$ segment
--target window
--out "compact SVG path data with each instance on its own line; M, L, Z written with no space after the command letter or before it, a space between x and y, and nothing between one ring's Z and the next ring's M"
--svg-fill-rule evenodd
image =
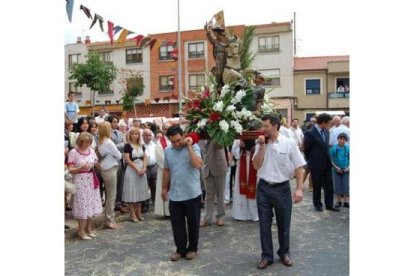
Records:
M126 49L126 62L127 64L134 63L142 63L142 50L138 48L133 48L135 49Z
M277 35L273 36L259 37L259 52L276 52L280 51L280 47L279 36L275 36Z
M336 92L342 92L349 93L350 91L350 87L349 78L337 78L336 81Z
M108 63L112 63L112 52L108 51L109 52L101 52L100 54L103 61L103 62Z
M203 58L204 56L204 42L200 42L198 43L189 43L188 46L188 58Z
M82 97L82 93L80 89L80 87L75 87L75 82L70 82L69 85L69 92L73 92L75 93L75 97Z
M264 81L263 86L268 87L279 87L280 85L280 69L275 69L277 70L266 70L268 71L263 70L263 74L265 78L265 83Z
M168 75L170 76L160 76L159 79L159 90L165 92L169 92L172 88L173 90L174 80L174 76L172 75Z
M307 95L316 94L320 94L320 79L310 79L306 80L306 85L305 90L306 88L306 93Z
M71 69L72 65L78 63L79 63L81 54L71 54L73 55L69 55L69 69Z
M171 60L175 58L176 58L177 54L174 50L176 47L176 43L171 43L173 44L169 44L161 45L159 49L159 59L162 60Z
M204 85L205 81L205 77L204 74L192 74L194 75L189 75L189 90L197 90L200 86Z

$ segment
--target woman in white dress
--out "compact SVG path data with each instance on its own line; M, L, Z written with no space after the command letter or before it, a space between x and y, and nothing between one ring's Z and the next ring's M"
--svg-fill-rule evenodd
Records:
M127 143L124 148L124 158L126 166L126 169L124 177L124 183L123 187L122 200L128 204L130 211L130 217L133 222L143 221L144 219L141 212L141 202L142 202L150 198L150 194L148 190L148 186L146 174L146 170L147 158L144 152L144 148L140 142L140 134L139 130L135 128L131 128L127 134Z
M245 149L245 145L243 141L239 140L235 140L233 144L231 152L237 161L237 166L235 179L233 199L233 209L232 214L234 219L246 221L244 220L259 221L257 209L256 199L247 198L247 196L240 191L240 164L241 158L246 158L246 179L249 179L250 168L252 157L252 153L248 150ZM256 181L257 184L257 178Z

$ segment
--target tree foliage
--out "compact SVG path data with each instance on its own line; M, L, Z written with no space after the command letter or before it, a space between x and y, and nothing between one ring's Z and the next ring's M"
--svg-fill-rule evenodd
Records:
M70 71L69 80L76 80L75 86L78 87L84 85L88 86L92 91L92 102L94 107L95 97L95 91L105 91L109 90L110 84L115 80L117 75L117 71L116 67L112 64L108 64L104 62L101 58L100 54L96 52L88 52L87 59L86 63L77 63L72 65Z
M120 73L119 83L121 84L122 88L122 103L124 111L129 111L135 108L135 101L138 97L143 95L144 89L142 74L142 72L137 70L121 68L119 71Z

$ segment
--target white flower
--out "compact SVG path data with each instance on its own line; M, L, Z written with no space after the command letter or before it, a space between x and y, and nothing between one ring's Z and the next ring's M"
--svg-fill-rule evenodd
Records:
M197 124L198 127L203 129L206 125L207 121L207 119L204 119L200 120Z
M221 120L219 123L219 125L222 131L223 130L226 134L229 129L229 125L225 120Z
M242 99L243 98L246 96L246 92L242 89L243 90L239 90L236 94L234 98L232 99L232 103L234 104L239 103Z
M213 107L214 112L215 111L222 112L224 105L222 101L217 102Z
M234 128L237 133L241 134L243 130L243 128L241 124L237 121L234 120L230 122L231 126Z
M237 108L233 105L229 105L225 110L227 112L231 112L235 110Z
M240 112L238 111L236 111L236 117L240 120L247 120L253 117L253 116L252 112L248 110L244 107L243 108Z
M220 98L224 98L226 94L230 92L230 86L227 84L225 84L222 88L220 95Z

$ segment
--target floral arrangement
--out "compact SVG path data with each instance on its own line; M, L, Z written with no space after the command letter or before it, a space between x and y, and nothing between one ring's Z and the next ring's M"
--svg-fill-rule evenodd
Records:
M200 87L193 98L185 98L184 114L186 119L192 122L187 128L187 132L207 133L209 137L215 141L219 146L231 146L234 140L237 136L242 134L243 131L248 129L249 122L259 119L250 111L254 103L252 87L248 85L245 89L240 89L237 83L227 84L222 87L220 94L216 92L216 87L211 78L209 78L211 84Z

